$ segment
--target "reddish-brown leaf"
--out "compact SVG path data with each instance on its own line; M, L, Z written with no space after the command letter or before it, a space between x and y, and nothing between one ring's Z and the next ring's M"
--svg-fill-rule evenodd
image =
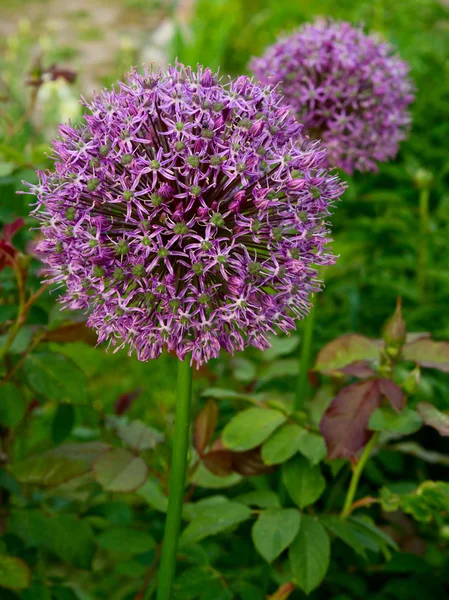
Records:
M404 360L414 362L423 367L430 368L434 368L444 372L449 372L449 342L441 341L443 342L436 341L426 338L422 338L405 345L402 350L402 356Z
M218 476L226 476L230 475L233 471L233 455L232 451L225 450L217 451L211 451L206 454L202 457L203 462L205 466L209 471Z
M274 467L265 465L261 456L261 447L243 452L232 452L232 460L233 470L243 476L254 476L272 472L276 468Z
M122 415L126 413L131 407L135 399L140 395L144 388L137 388L137 389L127 393L121 395L117 400L115 404L114 411L116 415Z
M348 375L362 379L375 376L375 372L370 366L369 361L360 361L349 364L341 370L344 374Z
M358 334L346 334L335 339L322 348L317 357L315 365L315 370L327 374L344 369L349 365L363 361L371 363L380 359L380 349L376 342Z
M196 449L201 456L202 454L210 442L215 431L218 419L218 404L213 400L209 400L197 416L194 425L194 431L193 435L194 443Z
M380 393L387 399L392 407L396 412L400 412L404 408L405 404L405 398L403 393L401 389L392 381L388 379L379 379L378 381Z
M17 218L14 222L5 224L2 231L2 239L6 241L11 241L16 232L25 226L25 222L23 218Z
M449 414L441 411L431 404L426 402L422 402L417 405L416 409L422 418L425 424L435 429L443 436L449 436Z
M11 266L13 263L17 253L17 251L12 243L12 239L17 231L21 229L25 224L24 218L17 218L14 222L5 224L0 237L0 271L4 269L7 266Z
M59 325L56 329L47 332L44 339L46 341L50 341L60 343L65 343L81 341L89 345L94 346L97 344L97 336L91 328L88 328L84 322L76 322Z
M380 405L380 393L378 380L367 380L354 383L342 389L333 400L324 414L320 424L321 433L326 440L328 459L343 458L353 458L356 454L366 443L370 438L372 434L367 428L370 416Z

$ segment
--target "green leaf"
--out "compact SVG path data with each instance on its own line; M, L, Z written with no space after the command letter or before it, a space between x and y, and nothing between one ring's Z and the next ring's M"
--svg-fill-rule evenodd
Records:
M25 413L25 400L19 388L14 383L9 382L0 385L0 393L1 397L0 406L0 424L10 428L16 427L22 419Z
M55 554L65 561L78 568L85 569L90 567L94 548L92 530L86 521L69 514L56 514L50 517L46 516L36 509L14 509L8 522L8 531L16 535L24 541L26 545L37 548L44 548Z
M256 586L247 582L243 581L238 583L237 592L238 590L240 600L265 600L265 595L262 590Z
M257 407L253 407L239 413L228 423L224 429L222 438L224 446L232 450L240 452L252 449L259 445L265 440L282 424L286 421L287 417L279 411Z
M256 379L257 371L255 366L253 362L245 358L239 357L237 358L233 358L231 363L233 372L233 377L238 381L245 384L249 384Z
M248 492L240 495L235 498L235 501L251 506L256 506L262 508L280 508L280 503L278 495L274 492L270 490L256 490L254 491Z
M299 532L296 538L290 548L289 555L290 565L293 577L293 582L302 590L307 594L319 586L326 574L329 565L330 553L330 545L328 536L325 530L319 522L313 518L303 515L301 521Z
M397 550L398 548L396 542L386 533L383 530L379 529L369 517L364 517L352 516L345 519L369 541L370 540L373 545L372 549L375 551L382 551L388 560L391 555L390 549ZM366 548L369 548L368 543Z
M180 540L180 545L187 545L196 542L207 537L224 531L250 518L251 514L251 510L245 505L234 502L229 502L212 506L206 507L200 516L189 523L182 533Z
M42 454L30 457L13 465L12 471L17 480L25 484L47 486L57 486L83 475L90 471L94 462L101 454L109 449L108 445L98 442L82 443L65 444Z
M79 368L77 364L65 355L56 353L45 352L45 353L30 354L25 359L23 365L23 369L28 383L34 391L48 398L60 401L68 401L79 404L85 402L87 398L86 389L86 380L84 372Z
M305 456L309 460L312 465L315 465L322 461L326 456L326 445L323 437L319 434L305 430L303 432L299 439L298 444L299 452Z
M210 398L220 400L227 400L227 399L231 400L245 398L249 396L239 393L233 390L224 389L220 388L206 388L201 394L202 397Z
M163 493L159 483L157 480L149 479L136 493L143 498L151 507L160 512L165 513L167 512L168 504L168 499Z
M76 417L74 407L69 404L58 404L58 405L52 424L52 438L54 442L58 444L65 440L70 434L75 424L75 419Z
M114 566L114 570L116 574L122 575L128 578L134 579L143 578L148 569L139 559L130 559L122 561L115 562Z
M131 448L137 451L140 451L152 449L165 440L164 435L160 432L146 425L142 421L136 420L129 423L119 423L117 426L117 432L120 438Z
M401 552L394 553L389 562L383 567L383 572L390 573L426 574L426 575L431 576L432 570L432 565L424 559L426 558L407 552Z
M363 542L363 538L358 530L354 528L352 524L335 516L329 515L321 515L320 520L321 524L325 526L331 533L340 539L354 550L358 554L364 557L366 556L366 551L367 547Z
M232 600L234 597L234 595L228 587L224 587L225 583L221 580L218 579L205 585L203 590L200 596L200 600Z
M419 414L422 418L425 424L435 429L443 436L449 436L449 413L444 413L439 410L433 405L429 403L425 402L421 402L416 407Z
M263 511L254 525L252 529L252 536L255 547L261 556L269 563L278 557L294 540L299 530L301 517L299 511L295 509L274 508Z
M143 485L146 481L148 474L148 467L141 457L137 457L126 450L121 448L117 448L104 453L97 460L94 465L95 478L106 491L113 492L130 492L134 491Z
M52 587L52 592L54 600L80 600L80 598L71 587L66 586L62 587Z
M276 380L284 380L287 378L293 378L298 375L299 367L298 360L294 358L289 358L287 359L280 359L267 365L259 376L257 386L258 388L271 381Z
M0 587L1 587L13 590L20 590L28 587L30 583L31 573L28 565L24 561L19 558L3 554L0 554Z
M441 464L449 467L449 456L442 453L429 450L412 441L405 441L392 445L390 449L394 452L401 452L415 457L432 464Z
M404 346L402 350L402 359L409 361L414 362L425 368L432 368L449 373L449 342L440 342L425 338L426 339L419 339Z
M321 495L325 488L326 483L318 466L311 466L308 460L303 457L298 456L283 464L282 467L282 479L292 499L301 509L315 502Z
M22 600L52 600L51 593L47 587L42 584L35 583L31 587L27 589L22 592Z
M34 329L33 327L29 326L22 326L19 331L8 351L9 354L20 354L24 352L28 347L31 341ZM0 349L7 340L8 334L0 336Z
M387 489L382 489L382 504L385 510L392 510L401 508L404 512L411 514L416 521L427 523L435 522L441 527L448 524L449 520L448 516L449 512L449 483L441 481L424 481L413 493L403 494L393 494ZM394 504L390 501L394 499Z
M335 339L322 348L317 357L314 369L325 374L330 374L335 371L340 370L353 363L363 361L376 362L380 360L380 348L374 341L358 334L346 334Z
M242 478L239 474L235 473L228 476L218 476L211 473L202 463L196 471L192 478L191 483L199 487L210 489L220 489L233 486L240 482Z
M392 432L404 435L407 435L415 432L421 428L423 421L420 415L415 411L406 407L399 413L395 412L391 407L386 406L377 409L371 416L369 422L369 429L376 431L381 431Z
M264 443L261 450L263 460L265 464L270 465L283 463L292 457L299 450L299 441L302 435L305 430L295 424L285 424L274 432Z
M300 341L299 336L292 335L290 336L282 336L274 335L269 338L269 340L271 347L264 351L262 355L263 361L270 362L282 356L290 355L298 346Z
M203 513L204 509L210 506L214 506L228 502L228 500L225 496L221 495L217 495L204 498L194 503L184 503L183 508L183 518L190 521L195 519L199 517Z
M215 582L219 577L218 573L204 566L196 566L186 570L180 575L176 579L174 583L174 597L180 600L193 598L197 598L211 582Z
M141 554L153 550L156 545L155 541L146 531L125 527L110 527L96 537L96 542L98 546L106 550L134 555Z

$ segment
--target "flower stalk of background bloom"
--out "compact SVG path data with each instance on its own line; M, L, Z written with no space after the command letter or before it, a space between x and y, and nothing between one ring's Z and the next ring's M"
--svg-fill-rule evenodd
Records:
M263 82L277 84L296 115L312 138L320 138L327 148L329 164L337 166L351 174L355 171L376 171L378 162L388 161L397 154L399 143L407 136L410 120L408 108L413 99L413 86L408 76L409 66L395 54L392 47L375 34L367 35L359 28L348 23L317 19L315 23L305 25L288 37L282 39L268 48L263 56L252 60L250 66L258 79ZM314 321L309 317L304 324L300 358L300 368L295 405L297 409L303 404L307 389L307 373L309 369Z
M425 169L418 169L414 176L414 181L419 191L419 205L418 209L420 229L420 235L418 249L417 280L420 300L422 303L428 298L427 279L428 258L429 236L430 221L429 208L430 193L433 183L433 174Z
M88 311L88 325L97 329L99 342L107 341L115 351L125 347L143 361L158 357L165 348L180 358L175 432L167 525L162 552L158 600L169 600L173 581L186 467L190 396L190 365L199 365L219 355L220 349L233 353L251 345L262 350L269 347L268 335L293 330L297 320L309 312L311 294L321 290L316 268L334 263L326 222L332 203L341 196L344 186L325 166L325 152L319 143L305 139L303 129L270 86L254 84L247 76L223 82L207 69L192 70L179 64L165 72L144 70L142 75L132 72L117 91L104 91L93 99L84 123L78 127L62 126L54 145L55 173L39 173L40 184L29 186L38 199L34 214L40 221L44 238L37 248L48 268L49 281L64 288L63 303L70 308Z

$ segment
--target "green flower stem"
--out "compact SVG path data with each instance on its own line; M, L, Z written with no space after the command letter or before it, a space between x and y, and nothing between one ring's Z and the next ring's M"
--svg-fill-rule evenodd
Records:
M178 371L176 405L176 412L170 480L168 508L165 527L160 566L158 582L157 600L170 600L172 596L172 589L176 565L176 556L180 529L186 474L188 449L189 445L190 415L192 379L192 369L190 365L190 355L178 363Z
M294 405L294 409L297 410L301 409L305 400L308 388L308 372L310 365L315 315L315 306L313 306L309 314L304 321L303 334L301 341L299 361L299 373L296 393Z
M428 187L425 187L420 190L419 203L420 231L419 253L418 262L418 271L417 275L418 281L419 296L422 303L426 301L426 286L428 258L428 243L429 221L429 201L430 191Z
M348 490L343 508L341 514L341 518L345 518L350 515L351 512L359 481L364 468L371 454L373 449L377 442L379 437L379 432L375 432L365 447L359 461L353 470L351 481Z

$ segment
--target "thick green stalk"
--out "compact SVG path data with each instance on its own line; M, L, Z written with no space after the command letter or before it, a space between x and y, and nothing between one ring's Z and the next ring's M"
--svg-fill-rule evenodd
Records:
M341 518L347 517L351 512L359 481L364 468L379 437L379 433L375 432L372 436L363 451L359 461L354 469L343 508L341 514Z
M305 400L308 388L308 373L310 366L310 360L311 356L313 335L315 316L315 307L313 306L309 314L304 321L303 332L300 348L299 365L299 373L294 406L295 410L301 409Z
M425 187L420 190L419 203L420 231L418 270L418 285L420 300L422 303L426 302L426 286L428 259L428 244L429 222L429 201L430 191L428 187Z
M176 556L180 529L186 474L188 449L189 445L190 417L192 377L192 370L190 364L190 355L178 363L176 410L169 492L168 510L166 520L159 573L158 582L157 600L170 600L172 596L172 589L176 566Z

